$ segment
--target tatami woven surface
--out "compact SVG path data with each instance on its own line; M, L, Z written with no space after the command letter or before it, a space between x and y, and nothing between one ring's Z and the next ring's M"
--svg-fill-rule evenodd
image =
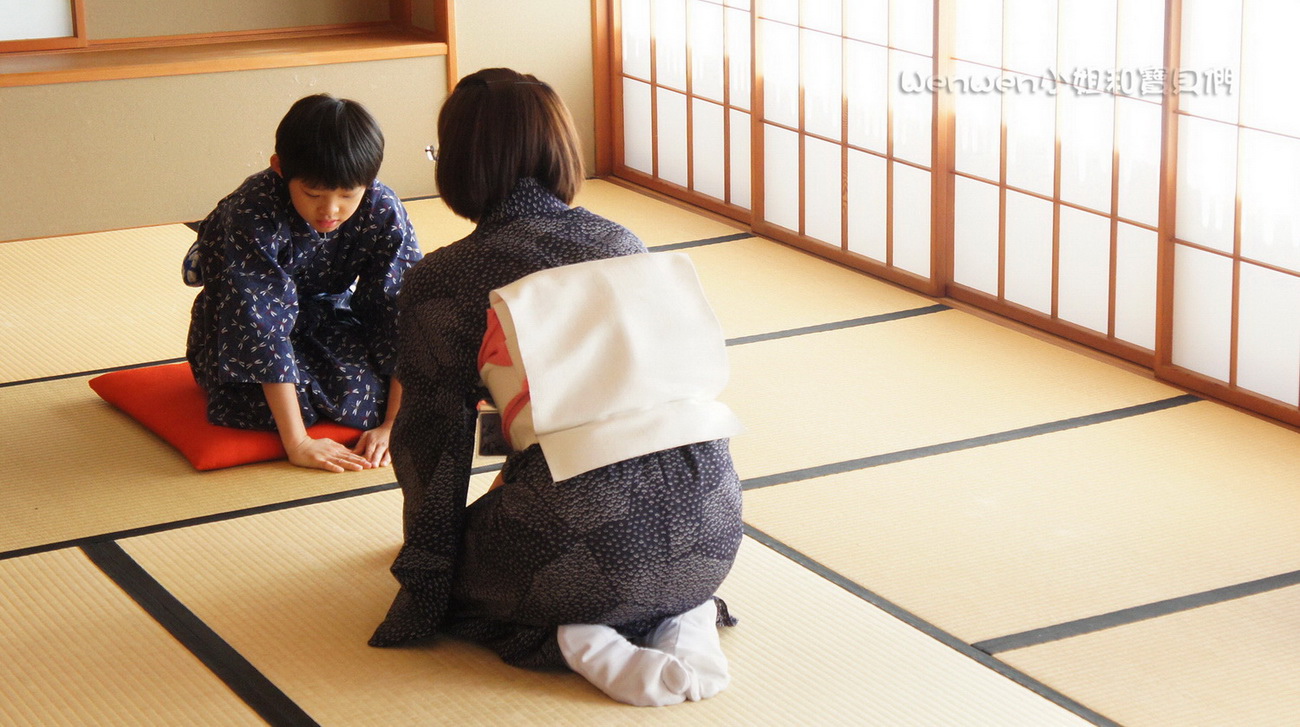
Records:
M723 636L735 683L715 700L656 711L613 705L577 677L510 670L485 651L452 641L386 652L364 646L396 587L386 571L400 539L400 497L390 469L334 476L273 462L199 474L158 439L97 398L86 385L90 371L180 357L193 291L179 284L179 260L193 236L182 225L0 245L0 409L13 426L0 488L0 725L238 724L258 719L239 697L122 591L81 550L116 544L295 704L321 724L622 724L626 723L964 725L1287 725L1300 723L1295 650L1300 554L1291 520L1300 507L1300 434L1209 402L1193 402L1172 387L756 237L725 223L605 181L587 183L577 203L625 224L653 246L680 245L693 259L728 338L733 377L724 395L749 428L733 441L751 534L723 591L743 623ZM426 251L450 243L472 229L434 198L408 205ZM1279 586L1223 597L1241 584L1281 578ZM474 490L486 487L494 460L480 460ZM1040 640L1007 647L1008 638L1042 633Z
M189 308L196 292L181 283L181 261L195 234L182 224L0 244L0 383L46 377L183 356Z
M1296 473L1300 471L1300 435L1204 401L1155 413L998 444L747 492L746 518L752 525L971 644L978 642L1300 569L1300 538L1296 538Z
M141 537L123 542L128 552L321 724L356 725L435 724L570 724L574 725L647 724L810 724L823 725L974 724L977 718L1008 724L1079 725L1087 723L857 600L850 594L750 540L722 591L742 623L721 635L734 669L734 686L715 699L679 708L641 711L613 704L577 675L538 674L510 668L484 650L445 640L410 648L379 650L365 646L371 630L382 618L396 587L385 571L399 543L400 494L384 493Z
M1292 727L1300 722L1300 649L1295 648L1294 636L1300 632L1300 586L1271 592L1004 654L1003 660L1037 675L1127 725L1204 725L1209 726Z
M257 725L263 722L218 679L112 583L78 549L68 549L0 562L0 723L4 725L155 725L162 727L181 725Z
M753 477L950 442L1162 399L1181 393L1172 388L953 309L901 320L730 347L733 382L722 397L738 412L748 431L733 441L733 452L743 477Z

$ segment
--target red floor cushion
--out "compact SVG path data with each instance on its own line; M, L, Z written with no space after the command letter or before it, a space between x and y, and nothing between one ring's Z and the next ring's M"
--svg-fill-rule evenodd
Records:
M206 417L206 396L194 380L188 362L119 370L98 376L89 381L90 387L102 398L121 410L178 450L198 470L213 470L244 464L286 458L278 433L237 429L210 424ZM308 428L309 435L318 438L327 437L352 447L362 431L332 422L320 422Z

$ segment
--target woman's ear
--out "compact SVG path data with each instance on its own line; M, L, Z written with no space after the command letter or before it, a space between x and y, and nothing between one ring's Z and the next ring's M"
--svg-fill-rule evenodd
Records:
M283 175L278 154L273 153L270 158L269 163L271 169L281 176Z

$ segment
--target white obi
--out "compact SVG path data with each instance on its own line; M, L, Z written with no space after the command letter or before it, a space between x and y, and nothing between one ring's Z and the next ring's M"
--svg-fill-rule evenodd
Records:
M730 408L717 400L729 376L723 331L705 297L693 264L687 254L667 252L616 257L539 271L491 292L487 331L479 355L480 375L502 414L503 431L515 451L539 443L555 481L638 456L690 444L735 436L744 429Z

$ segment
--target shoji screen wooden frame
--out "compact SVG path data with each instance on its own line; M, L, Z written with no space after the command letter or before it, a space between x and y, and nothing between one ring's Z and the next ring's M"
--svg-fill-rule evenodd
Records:
M598 173L610 173L649 188L686 201L718 214L749 223L751 211L747 200L734 201L731 180L735 172L726 174L725 191L721 197L702 193L695 188L695 159L694 108L697 103L710 103L722 106L723 114L729 117L735 112L751 113L750 107L739 108L731 104L730 61L725 55L722 62L723 99L700 96L694 87L689 41L691 30L689 19L681 34L687 38L684 87L660 84L659 49L653 40L647 49L648 74L642 75L624 73L625 55L621 31L624 20L623 3L618 0L593 0L593 19L611 30L595 29L597 68L601 66L600 55L613 59L606 76L597 78L597 126L611 129L608 139L597 138ZM685 183L676 183L659 176L660 156L657 141L658 105L664 95L681 95L685 97L686 119L686 176ZM648 84L651 115L651 169L647 171L630 166L626 159L625 128L623 109L627 99L625 89L630 84ZM723 158L728 162L733 140L730 118L725 122ZM721 8L725 24L729 0L712 0L706 4ZM653 0L642 0L650 11L653 24ZM752 168L747 165L744 172L752 175Z
M668 183L651 173L629 168L625 163L620 0L593 0L598 56L609 59L597 79L598 125L607 130L599 170L745 222L756 232L935 296L962 301L1153 369L1155 376L1294 425L1300 425L1300 406L1240 386L1238 368L1243 268L1300 279L1300 272L1245 256L1242 249L1242 205L1240 191L1235 200L1232 249L1210 251L1226 260L1232 270L1230 372L1221 379L1179 364L1175 354L1178 250L1204 250L1204 246L1178 237L1179 127L1190 114L1179 107L1179 96L1166 90L1158 100L1159 151L1151 177L1156 185L1155 220L1139 219L1121 211L1120 175L1133 169L1122 156L1118 136L1112 135L1108 205L1096 209L1083 206L1061 196L1061 143L1058 127L1053 163L1052 193L1036 196L1051 207L1051 310L1037 310L1008 299L1001 282L995 293L956 281L954 254L958 180L977 178L957 169L957 100L953 93L933 93L931 139L931 274L925 277L850 251L846 234L836 246L771 222L765 217L764 81L761 71L763 37L757 19L751 19L752 205L748 210L720 202L685 186ZM1109 266L1104 324L1091 329L1060 316L1061 216L1077 219L1090 214L1098 220L1095 229L1108 228ZM1154 238L1154 292L1144 291L1154 319L1154 332L1128 337L1117 330L1117 300L1122 253L1119 240L1121 229ZM932 73L935 79L951 79L957 64L956 0L934 0ZM1184 58L1181 47L1183 4L1199 0L1164 0L1160 46L1152 49L1173 83ZM1026 192L1006 184L1007 131L1002 127L998 178L981 180L996 186L999 219L997 233L999 281L1004 276L1008 195ZM841 165L841 192L847 213L847 163ZM799 123L790 129L805 138L801 84ZM1237 120L1235 132L1257 131ZM1239 157L1236 163L1238 183L1244 173ZM803 187L803 163L799 163L799 185ZM850 123L846 100L842 122ZM851 145L842 143L842 153L847 157ZM1152 342L1150 346L1135 343L1131 338ZM1070 93L1068 78L1060 93ZM886 224L892 236L892 211ZM892 165L891 152L880 156ZM602 87L607 102L601 110ZM1295 386L1300 398L1300 375ZM1184 298L1191 286L1184 282Z
M1300 163L1286 165L1283 159L1271 157L1250 168L1243 160L1246 135L1284 139L1294 152L1300 145L1300 122L1290 113L1286 130L1246 120L1245 97L1259 88L1275 88L1266 82L1282 80L1276 76L1267 79L1258 68L1248 68L1247 39L1257 44L1266 32L1295 33L1291 24L1272 24L1271 28L1250 27L1252 0L1241 2L1235 56L1228 60L1236 68L1232 117L1226 120L1201 112L1179 94L1170 96L1165 108L1162 184L1164 199L1161 212L1160 315L1154 370L1159 377L1291 424L1300 425L1300 350L1300 313L1300 253L1285 266L1247 255L1242 223L1255 220L1248 209L1255 175L1290 169L1292 192L1300 192ZM1228 233L1231 242L1223 249L1189 239L1193 231L1183 229L1187 217L1180 215L1180 150L1187 151L1183 123L1199 122L1220 127L1234 137L1231 192L1223 202L1231 216ZM1191 363L1178 358L1188 336L1188 326L1199 327L1199 321L1181 324L1178 301L1199 295L1194 277L1180 272L1180 256L1188 252L1230 266L1229 324L1222 355L1226 358L1226 375L1217 376L1195 369ZM1293 369L1283 373L1279 399L1242 385L1249 359L1243 353L1246 324L1253 322L1253 339L1263 339L1272 353L1291 353L1266 362ZM1267 274L1292 286L1290 300L1273 301L1280 312L1273 314L1284 323L1262 332L1258 327L1258 315L1249 318L1242 308L1254 297L1242 277L1245 273ZM1166 67L1175 68L1199 57L1188 53L1188 11L1194 0L1169 0ZM1293 225L1300 194L1280 202L1289 207ZM1300 225L1291 227L1292 248L1299 246ZM1270 71L1286 74L1287 66L1274 64Z
M954 173L960 186L970 193L986 184L996 189L998 213L996 224L996 281L987 279L981 290L961 268L966 238L973 237L969 222L956 213L953 247L957 262L947 295L1147 366L1152 366L1155 333L1158 232L1158 204L1152 199L1144 221L1123 213L1121 173L1131 167L1120 129L1123 109L1131 107L1145 112L1148 132L1160 132L1160 101L1103 87L1100 71L1089 66L1062 68L1057 64L1078 60L1080 54L1067 52L1065 37L1051 37L1052 56L1041 71L1010 59L1013 47L1024 48L1023 38L1010 37L1011 27L1005 16L1014 7L1028 4L991 0L1000 22L997 64L987 65L951 49L962 69L955 74L988 72L988 78L1022 90L983 96L997 103L997 165L990 175L970 172L971 163L963 164L960 144L955 150ZM1099 115L1097 128L1108 136L1106 153L1089 157L1109 168L1098 177L1069 185L1064 178L1068 160L1065 147L1076 119ZM1037 216L1050 227L1050 251L1039 252L1046 279L1028 280L1026 270L1013 271L1008 250L1014 238L1012 224L1029 217L1027 203L1049 214L1050 219ZM1037 185L1013 179L1010 152L1016 140L1027 136L1014 109L1034 104L1051 116L1045 148L1017 147L1038 152L1022 167L1037 166L1039 174L1020 173L1020 180L1038 176ZM1134 233L1144 238L1150 278L1145 290L1133 295L1119 280L1132 255L1121 256L1121 247ZM1114 45L1104 68L1121 68L1121 45L1116 39L1127 31L1123 4L1115 2L1113 37L1101 39ZM1078 1L1034 4L1035 12L1046 12L1054 29L1078 19L1058 15L1064 8L1101 10ZM1121 336L1119 311L1138 306L1149 326L1137 335ZM1153 158L1147 168L1149 189L1159 185L1158 162ZM1087 256L1092 256L1092 280L1079 278ZM1156 45L1152 65L1162 62L1161 46ZM1162 38L1160 26L1148 28L1156 41ZM1101 89L1078 85L1072 81L1097 82ZM961 188L955 193L956 209L961 211ZM961 126L964 115L956 109L957 124ZM1018 297L1011 290L1015 281L1020 289Z
M0 41L0 53L7 52L22 52L81 48L87 46L84 0L62 0L70 8L72 25L72 34L68 36L37 38L19 39Z

